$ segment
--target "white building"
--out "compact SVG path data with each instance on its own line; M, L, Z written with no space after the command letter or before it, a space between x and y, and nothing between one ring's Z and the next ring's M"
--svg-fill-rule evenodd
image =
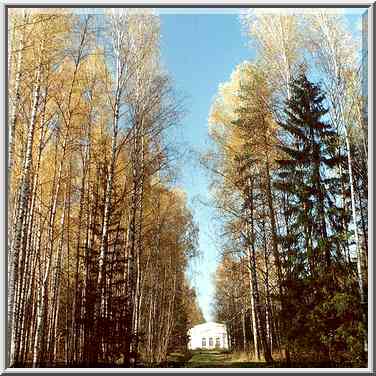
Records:
M188 331L189 341L188 348L193 350L198 348L205 349L216 349L214 348L228 349L228 338L226 326L225 324L216 323L212 322L201 324L195 326Z

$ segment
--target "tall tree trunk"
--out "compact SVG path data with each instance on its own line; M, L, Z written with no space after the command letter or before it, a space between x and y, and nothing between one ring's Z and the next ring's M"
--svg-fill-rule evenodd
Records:
M17 217L15 227L15 232L14 243L9 253L9 265L10 267L9 280L8 323L8 337L11 342L9 348L10 350L9 357L11 365L19 360L15 358L14 337L15 334L13 330L14 324L14 319L19 319L15 315L16 309L15 304L16 280L23 277L18 275L18 260L21 253L25 252L24 245L22 239L27 212L28 202L30 191L30 179L34 137L40 94L42 67L43 45L43 40L41 43L39 59L37 67L35 84L33 92L33 102L31 115L29 124L25 157L22 170L21 189Z
M250 262L251 268L252 277L253 285L253 296L255 304L255 308L257 313L257 318L256 322L262 345L263 349L263 353L264 357L267 362L271 362L273 360L271 354L269 344L266 337L265 319L261 309L260 299L259 294L257 277L255 240L254 217L253 180L249 182L249 199L250 205L249 212L250 218L251 246L251 250L250 254L251 258Z
M50 363L56 361L55 354L56 342L57 325L58 311L60 295L60 286L62 262L62 258L64 242L65 226L65 214L67 203L68 198L68 194L66 191L65 195L64 204L62 209L61 226L61 231L60 240L58 246L58 251L56 256L55 267L55 271L54 276L52 280L53 289L52 294L51 319L51 323L49 333L50 339L48 353L50 356Z
M46 330L47 313L49 293L48 289L49 285L50 272L53 260L53 248L51 244L46 260L47 264L43 278L41 289L41 294L40 303L38 304L37 323L36 333L34 345L33 367L37 367L43 364L44 360L45 360L46 340L45 336ZM61 223L62 227L64 226L65 216L65 209L67 202L67 198L65 198L64 204L62 212ZM56 207L56 199L54 199L52 213L56 212L54 206ZM50 226L49 230L54 227L50 221ZM59 181L58 184L59 187Z
M9 135L9 176L9 182L11 182L11 175L13 167L14 159L14 151L16 136L16 127L19 110L19 106L21 97L21 80L22 76L23 62L25 30L25 26L27 22L28 16L26 9L22 9L23 17L23 25L17 25L17 27L22 29L19 41L17 48L17 59L15 77L14 95L14 99L10 107L11 109Z
M247 342L246 333L245 316L245 306L243 303L243 307L241 315L242 328L243 344L243 350L245 354L247 351Z
M111 151L110 158L107 170L107 176L105 196L105 200L102 232L101 236L100 253L98 263L98 275L97 284L99 291L99 302L98 311L96 314L95 323L96 333L99 334L100 318L105 318L105 307L106 303L105 286L105 271L108 248L108 233L110 221L110 216L111 202L113 190L114 171L117 145L118 124L119 118L120 94L119 83L120 77L117 75L117 88L115 100L115 107L113 115L112 123ZM120 74L118 70L118 75Z
M345 126L345 134L347 153L347 161L349 177L350 192L351 198L352 218L354 233L355 244L357 257L357 265L358 281L360 296L360 301L363 306L365 304L364 283L364 279L362 267L362 253L361 248L359 245L358 227L357 220L357 214L355 201L354 178L353 180L352 162L351 155L350 142L348 132Z

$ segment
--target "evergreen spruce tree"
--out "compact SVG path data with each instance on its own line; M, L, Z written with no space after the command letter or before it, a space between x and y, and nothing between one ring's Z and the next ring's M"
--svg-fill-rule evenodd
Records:
M288 339L300 353L313 351L322 360L331 361L331 350L335 347L341 351L348 346L341 333L346 329L355 333L353 323L359 320L359 311L356 305L356 287L347 282L349 269L343 270L344 260L338 258L338 250L344 248L348 238L347 225L340 226L346 219L346 209L339 198L343 167L344 159L338 150L339 137L331 125L324 120L327 110L324 105L325 97L319 86L310 82L304 73L300 73L291 86L292 95L285 108L285 122L280 122L283 159L278 160L279 166L274 186L289 199L286 213L290 218L290 225L287 232L280 238L280 242L287 255L285 267L286 273L284 283L286 299L281 318L288 317L286 325Z
M331 264L335 237L336 235L332 228L333 216L337 217L342 209L337 199L337 188L339 178L336 169L342 162L344 158L337 152L338 135L329 123L323 120L328 110L324 107L325 97L319 86L310 82L303 72L292 83L292 95L285 108L285 121L279 123L283 130L283 139L281 148L285 155L284 159L278 160L279 168L275 185L278 190L289 194L290 200L289 205L293 223L290 229L291 233L283 241L296 250L303 249L307 263L305 271L314 276L320 270L328 270Z

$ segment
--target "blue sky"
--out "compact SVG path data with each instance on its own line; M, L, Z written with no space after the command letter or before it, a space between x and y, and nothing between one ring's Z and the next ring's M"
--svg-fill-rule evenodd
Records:
M246 39L242 37L237 14L162 14L161 19L161 29L162 39L161 48L162 60L172 77L176 88L188 96L186 103L188 114L184 118L180 126L172 131L172 137L185 146L189 150L200 152L207 150L210 145L207 122L211 104L218 88L218 84L227 80L235 66L243 61L252 57L252 51L246 47ZM219 255L215 242L215 229L212 219L214 211L198 202L197 198L207 201L208 197L209 178L199 166L191 152L180 162L181 168L177 184L187 192L190 207L194 214L194 218L200 228L199 243L201 257L193 263L190 275L192 284L196 287L198 298L206 320L212 319L210 312L210 304L214 289L213 278Z
M200 167L194 157L194 152L201 152L207 150L211 145L208 133L208 116L211 104L220 83L228 80L231 73L238 64L245 60L253 60L255 52L249 48L247 38L242 34L238 14L232 13L223 14L194 11L190 10L188 15L180 10L178 14L173 10L161 10L161 52L163 64L173 78L176 89L188 96L186 103L188 113L184 118L180 126L170 131L169 138L177 143L188 152L179 162L178 178L176 184L187 193L189 205L194 214L194 218L200 229L199 244L201 256L192 266L189 275L192 284L196 289L200 306L204 314L205 319L209 321L213 319L211 307L214 290L214 275L220 255L216 243L216 230L213 219L215 213L213 209L199 203L197 197L207 202L209 198L209 177ZM350 22L353 28L359 21L359 16L364 10L346 10Z

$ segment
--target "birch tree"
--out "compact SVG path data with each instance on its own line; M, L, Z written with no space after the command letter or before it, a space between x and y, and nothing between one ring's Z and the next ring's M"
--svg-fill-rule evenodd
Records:
M364 254L360 246L358 222L359 215L357 211L353 167L353 160L351 146L351 134L356 126L364 130L361 112L359 108L359 90L355 92L351 90L354 86L359 86L360 56L355 56L360 47L345 27L343 15L336 13L321 10L305 16L310 30L309 36L310 50L316 60L317 66L324 79L324 87L329 99L331 119L337 128L339 133L344 135L347 158L347 166L351 199L352 224L354 233L355 251L357 259L357 270L361 304L365 304L364 278L363 263Z

